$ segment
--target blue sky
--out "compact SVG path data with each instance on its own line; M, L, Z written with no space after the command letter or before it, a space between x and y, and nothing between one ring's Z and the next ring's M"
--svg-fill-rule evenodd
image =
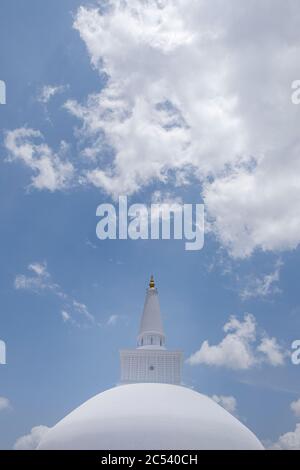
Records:
M300 331L298 274L299 258L299 211L297 163L299 110L289 100L290 84L299 72L291 54L300 46L296 31L286 26L300 9L296 2L289 2L286 9L276 2L273 21L267 19L267 0L262 6L250 1L248 21L256 25L258 36L266 39L267 46L257 55L253 54L255 29L241 32L234 19L246 16L233 1L220 26L214 17L218 2L200 2L203 10L195 12L196 27L191 13L178 22L182 2L172 9L166 0L160 9L155 2L132 2L142 15L139 24L130 8L112 11L102 3L78 13L83 0L26 1L2 0L0 8L0 78L7 84L7 104L0 106L1 250L0 277L0 337L7 345L7 366L0 366L0 397L8 399L11 405L0 407L0 449L12 448L16 440L38 425L51 426L86 399L116 384L119 378L119 348L134 347L149 276L154 273L159 291L168 347L183 349L186 359L200 349L203 342L218 346L228 333L222 330L232 314L242 323L247 313L257 325L252 339L244 336L237 342L248 351L250 363L239 365L213 361L211 352L184 366L184 383L205 394L235 397L238 417L265 442L275 442L285 433L294 431L300 416L289 407L300 398L300 368L292 365L287 354ZM186 252L182 241L101 241L96 238L96 207L103 202L114 202L119 193L128 195L131 202L150 203L155 193L164 200L179 198L186 203L205 203L208 218L204 249L198 252ZM74 171L70 179L49 181L44 156L48 151L58 171L62 162L68 162ZM173 115L156 115L152 103L162 103L162 97L174 99ZM43 134L44 150L29 133L17 140L15 131L33 129ZM277 360L257 349L264 338L275 339L270 354L278 352ZM152 23L169 8L165 30L153 29ZM133 18L130 32L119 27L118 16ZM215 43L213 24L230 32ZM35 163L17 152L35 146ZM179 73L170 87L169 71L176 61ZM230 61L215 69L223 47ZM194 40L197 31L207 31L199 50ZM276 61L283 46L285 72ZM108 109L97 99L107 90ZM172 137L165 133L169 118L172 124ZM104 30L100 15L109 19ZM70 314L70 321L63 321L62 312ZM41 94L52 87L52 96ZM283 16L280 29L275 19ZM12 136L13 146L8 145L7 136ZM241 38L237 48L234 33ZM187 47L187 54L180 52L180 47ZM35 179L44 170L42 181ZM242 60L247 53L249 66ZM132 118L127 128L121 126Z

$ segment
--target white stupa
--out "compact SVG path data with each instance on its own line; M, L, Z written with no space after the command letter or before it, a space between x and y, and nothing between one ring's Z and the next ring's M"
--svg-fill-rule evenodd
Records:
M238 420L210 398L181 385L182 352L178 351L167 351L165 345L165 336L162 324L157 291L152 276L147 293L137 344L137 350L121 350L121 385L99 394L89 400L72 412L47 432L37 449L46 450L163 450L263 449L262 445L253 433Z

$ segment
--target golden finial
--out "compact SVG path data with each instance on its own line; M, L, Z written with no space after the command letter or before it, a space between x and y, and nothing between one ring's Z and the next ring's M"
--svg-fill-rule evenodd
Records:
M153 289L155 288L154 276L152 274L151 277L149 285L150 288Z

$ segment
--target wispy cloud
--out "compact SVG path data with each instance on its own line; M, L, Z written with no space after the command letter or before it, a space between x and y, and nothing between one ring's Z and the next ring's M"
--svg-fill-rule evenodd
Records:
M120 318L120 316L115 314L113 315L112 315L108 318L107 323L108 326L115 326L119 320Z
M67 90L68 86L66 85L46 85L44 86L43 86L38 95L38 101L44 104L46 104L56 95L63 93Z
M10 402L8 398L4 397L1 397L0 395L0 412L7 410L10 410L12 408Z
M84 303L79 302L74 299L72 299L72 304L75 310L78 312L89 321L93 323L95 321L94 317L89 311L87 307Z
M71 316L67 311L63 310L62 309L61 314L62 318L65 323L70 322L68 321L72 321L72 317Z
M8 152L8 161L12 162L17 161L21 162L26 166L31 169L33 174L30 187L41 190L47 190L52 192L69 188L73 180L75 171L72 163L66 157L68 150L68 146L63 140L57 152L53 151L43 140L41 132L33 129L25 128L19 128L12 131L6 132L4 144Z
M128 320L128 316L127 315L119 314L113 314L109 316L106 322L106 326L110 327L114 327L122 323L122 324L126 324Z
M38 294L49 292L60 300L62 304L61 315L64 322L79 326L86 324L95 324L96 322L94 316L89 311L87 306L83 303L74 298L65 292L59 284L53 281L51 274L47 271L47 262L37 262L29 264L28 268L29 274L20 274L15 277L14 285L16 290L26 290Z
M41 263L33 263L28 266L28 270L31 274L30 275L18 274L15 279L14 283L15 289L20 290L27 290L32 291L37 293L46 290L50 290L59 293L60 289L58 285L53 282L50 275L47 270L47 265L45 261Z
M276 263L273 271L261 277L253 277L247 280L247 285L241 290L240 297L245 300L252 298L265 298L273 294L277 294L281 292L280 288L278 287L278 283L280 279L280 271L283 264L280 259Z

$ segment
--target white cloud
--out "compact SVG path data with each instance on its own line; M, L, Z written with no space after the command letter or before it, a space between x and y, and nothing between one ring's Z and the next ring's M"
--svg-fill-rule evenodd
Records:
M299 244L300 222L299 212L300 202L300 185L298 175L300 168L297 149L292 157L283 163L270 161L265 157L252 169L242 167L223 177L216 178L212 183L206 184L204 191L204 198L208 212L212 220L211 228L215 233L222 245L226 247L232 256L244 258L251 255L257 247L265 251L279 251L296 248Z
M228 322L224 325L223 329L226 334L219 344L211 346L207 340L203 342L199 350L194 353L188 358L187 362L191 365L205 364L211 366L220 366L236 370L246 370L263 363L273 366L278 366L284 364L285 353L274 338L269 338L265 333L261 334L257 332L257 324L254 316L250 314L246 314L241 322L235 316L231 316Z
M280 270L282 265L281 261L278 261L275 266L273 271L261 277L255 277L250 279L247 284L242 290L240 295L242 299L246 300L247 299L256 297L260 298L264 298L269 296L273 294L277 294L281 292L277 284L280 279Z
M107 321L107 325L110 326L115 326L120 318L120 316L118 315L114 314L110 316Z
M9 153L9 161L20 161L33 171L33 175L31 181L31 187L41 190L48 190L52 192L68 188L71 184L74 174L74 167L65 157L66 145L63 141L59 150L56 154L47 144L43 142L43 136L39 131L25 128L21 128L7 132L5 138L5 146Z
M168 205L176 204L181 205L184 203L183 202L182 198L175 195L170 192L163 192L159 190L157 190L152 194L151 201L152 204L170 204Z
M294 431L287 432L279 437L278 441L272 444L269 448L272 450L300 450L300 423L297 423ZM290 408L296 417L300 417L300 398L299 400L294 401L290 404Z
M201 182L209 175L203 192L212 228L221 243L234 257L247 257L257 248L276 251L295 248L299 243L300 224L299 207L300 203L298 125L296 106L291 105L290 84L298 74L299 36L297 25L300 13L295 4L287 11L280 2L272 2L272 20L268 13L270 6L257 1L246 6L236 2L232 5L216 0L209 2L188 0L170 1L116 0L102 13L98 8L80 7L74 25L87 47L92 65L108 77L107 85L101 93L90 96L85 104L67 102L67 109L82 121L82 136L95 138L92 145L86 144L85 153L96 158L95 168L86 173L89 182L115 196L119 193L134 193L154 179L166 182L169 169L180 175L184 168L186 183L191 169ZM104 139L115 155L106 167L100 163ZM280 32L276 26L279 17L281 25Z
M299 108L291 103L291 84L298 76L300 10L297 2L291 2L288 9L281 1L224 2L220 0L176 0L108 0L104 9L96 2L94 6L78 8L73 25L85 43L93 68L107 77L106 86L82 102L68 101L64 107L78 119L81 127L75 133L87 163L85 168L81 158L75 177L73 166L44 144L34 144L33 140L41 135L37 131L20 129L12 132L8 145L12 160L22 161L35 172L32 183L34 187L53 191L68 186L73 179L76 184L93 184L114 197L120 194L133 194L154 180L163 183L188 184L190 176L199 181L199 188L205 201L211 231L232 256L243 258L251 255L255 250L278 251L294 249L300 242L300 200L298 118Z
M213 395L212 398L214 401L224 408L230 413L234 415L237 415L237 401L235 397L231 396L227 396L219 395L221 396L215 395Z
M232 316L227 324L225 324L223 329L227 334L219 344L211 347L208 341L204 341L201 347L196 353L192 354L188 360L189 365L194 365L203 363L208 365L223 366L234 369L247 369L253 366L256 361L250 344L255 341L256 327L255 318L251 315L246 315L241 323L236 317Z
M2 411L11 409L11 405L9 400L7 398L3 397L0 396L0 412Z
M42 263L33 263L28 266L28 271L32 271L33 275L26 275L20 274L16 276L14 284L16 290L30 290L36 292L44 290L51 290L55 291L58 287L57 284L53 283L50 275L47 270L47 266L46 261Z
M66 322L71 321L71 315L67 312L64 310L62 310L61 313L62 318L65 323L68 323Z
M86 44L93 64L101 73L105 72L109 77L107 87L98 94L90 95L85 105L70 100L66 105L67 109L82 121L82 134L89 138L93 136L93 145L85 148L86 155L100 156L103 146L103 136L107 146L113 148L116 156L106 169L100 164L86 174L88 181L115 196L121 192L130 194L138 190L153 179L166 181L168 169L175 170L181 180L183 173L189 175L193 166L197 169L197 174L202 176L221 168L225 162L232 161L244 148L244 132L241 119L234 113L237 105L235 93L226 88L226 77L229 67L228 59L218 51L218 69L211 57L211 48L220 48L219 40L223 30L216 22L212 28L208 23L199 28L199 21L206 12L190 0L188 8L185 2L164 2L116 1L111 3L104 15L96 8L81 7L78 11L74 26L79 32ZM194 73L201 70L206 73Z
M280 366L284 364L285 360L286 353L284 353L281 347L278 343L276 338L263 337L260 344L258 345L257 350L259 352L263 353L265 356L265 362L266 362L273 366Z
M38 98L38 102L39 101L44 104L47 104L55 95L63 93L67 88L66 86L60 85L61 86L55 85L46 85L41 88Z
M14 449L17 450L35 450L38 446L42 439L49 430L50 428L46 426L41 425L39 426L33 427L29 434L23 436L18 439L14 445Z
M37 263L33 263L28 266L28 269L32 271L39 276L44 276L48 277L49 275L47 272L47 266L46 262L41 263L35 262Z
M94 318L93 315L91 315L86 305L73 299L72 304L73 302L73 306L77 312L87 319L92 322L94 322Z
M127 316L125 315L115 314L113 314L109 316L106 322L106 325L110 327L113 327L120 323L120 322L125 323L127 322Z
M300 450L300 424L299 422L296 426L295 431L289 432L286 433L280 436L277 442L270 446L270 450Z
M290 407L293 412L294 413L296 417L300 417L300 399L297 400L291 403Z
M68 322L76 326L81 326L87 322L91 324L95 323L95 318L89 311L88 307L83 303L78 301L64 291L58 283L54 282L51 275L48 271L46 262L41 263L39 262L29 264L28 269L34 275L20 274L15 277L14 285L16 290L26 290L38 294L48 292L52 293L55 296L62 302L63 306L61 313L62 320L66 323Z

